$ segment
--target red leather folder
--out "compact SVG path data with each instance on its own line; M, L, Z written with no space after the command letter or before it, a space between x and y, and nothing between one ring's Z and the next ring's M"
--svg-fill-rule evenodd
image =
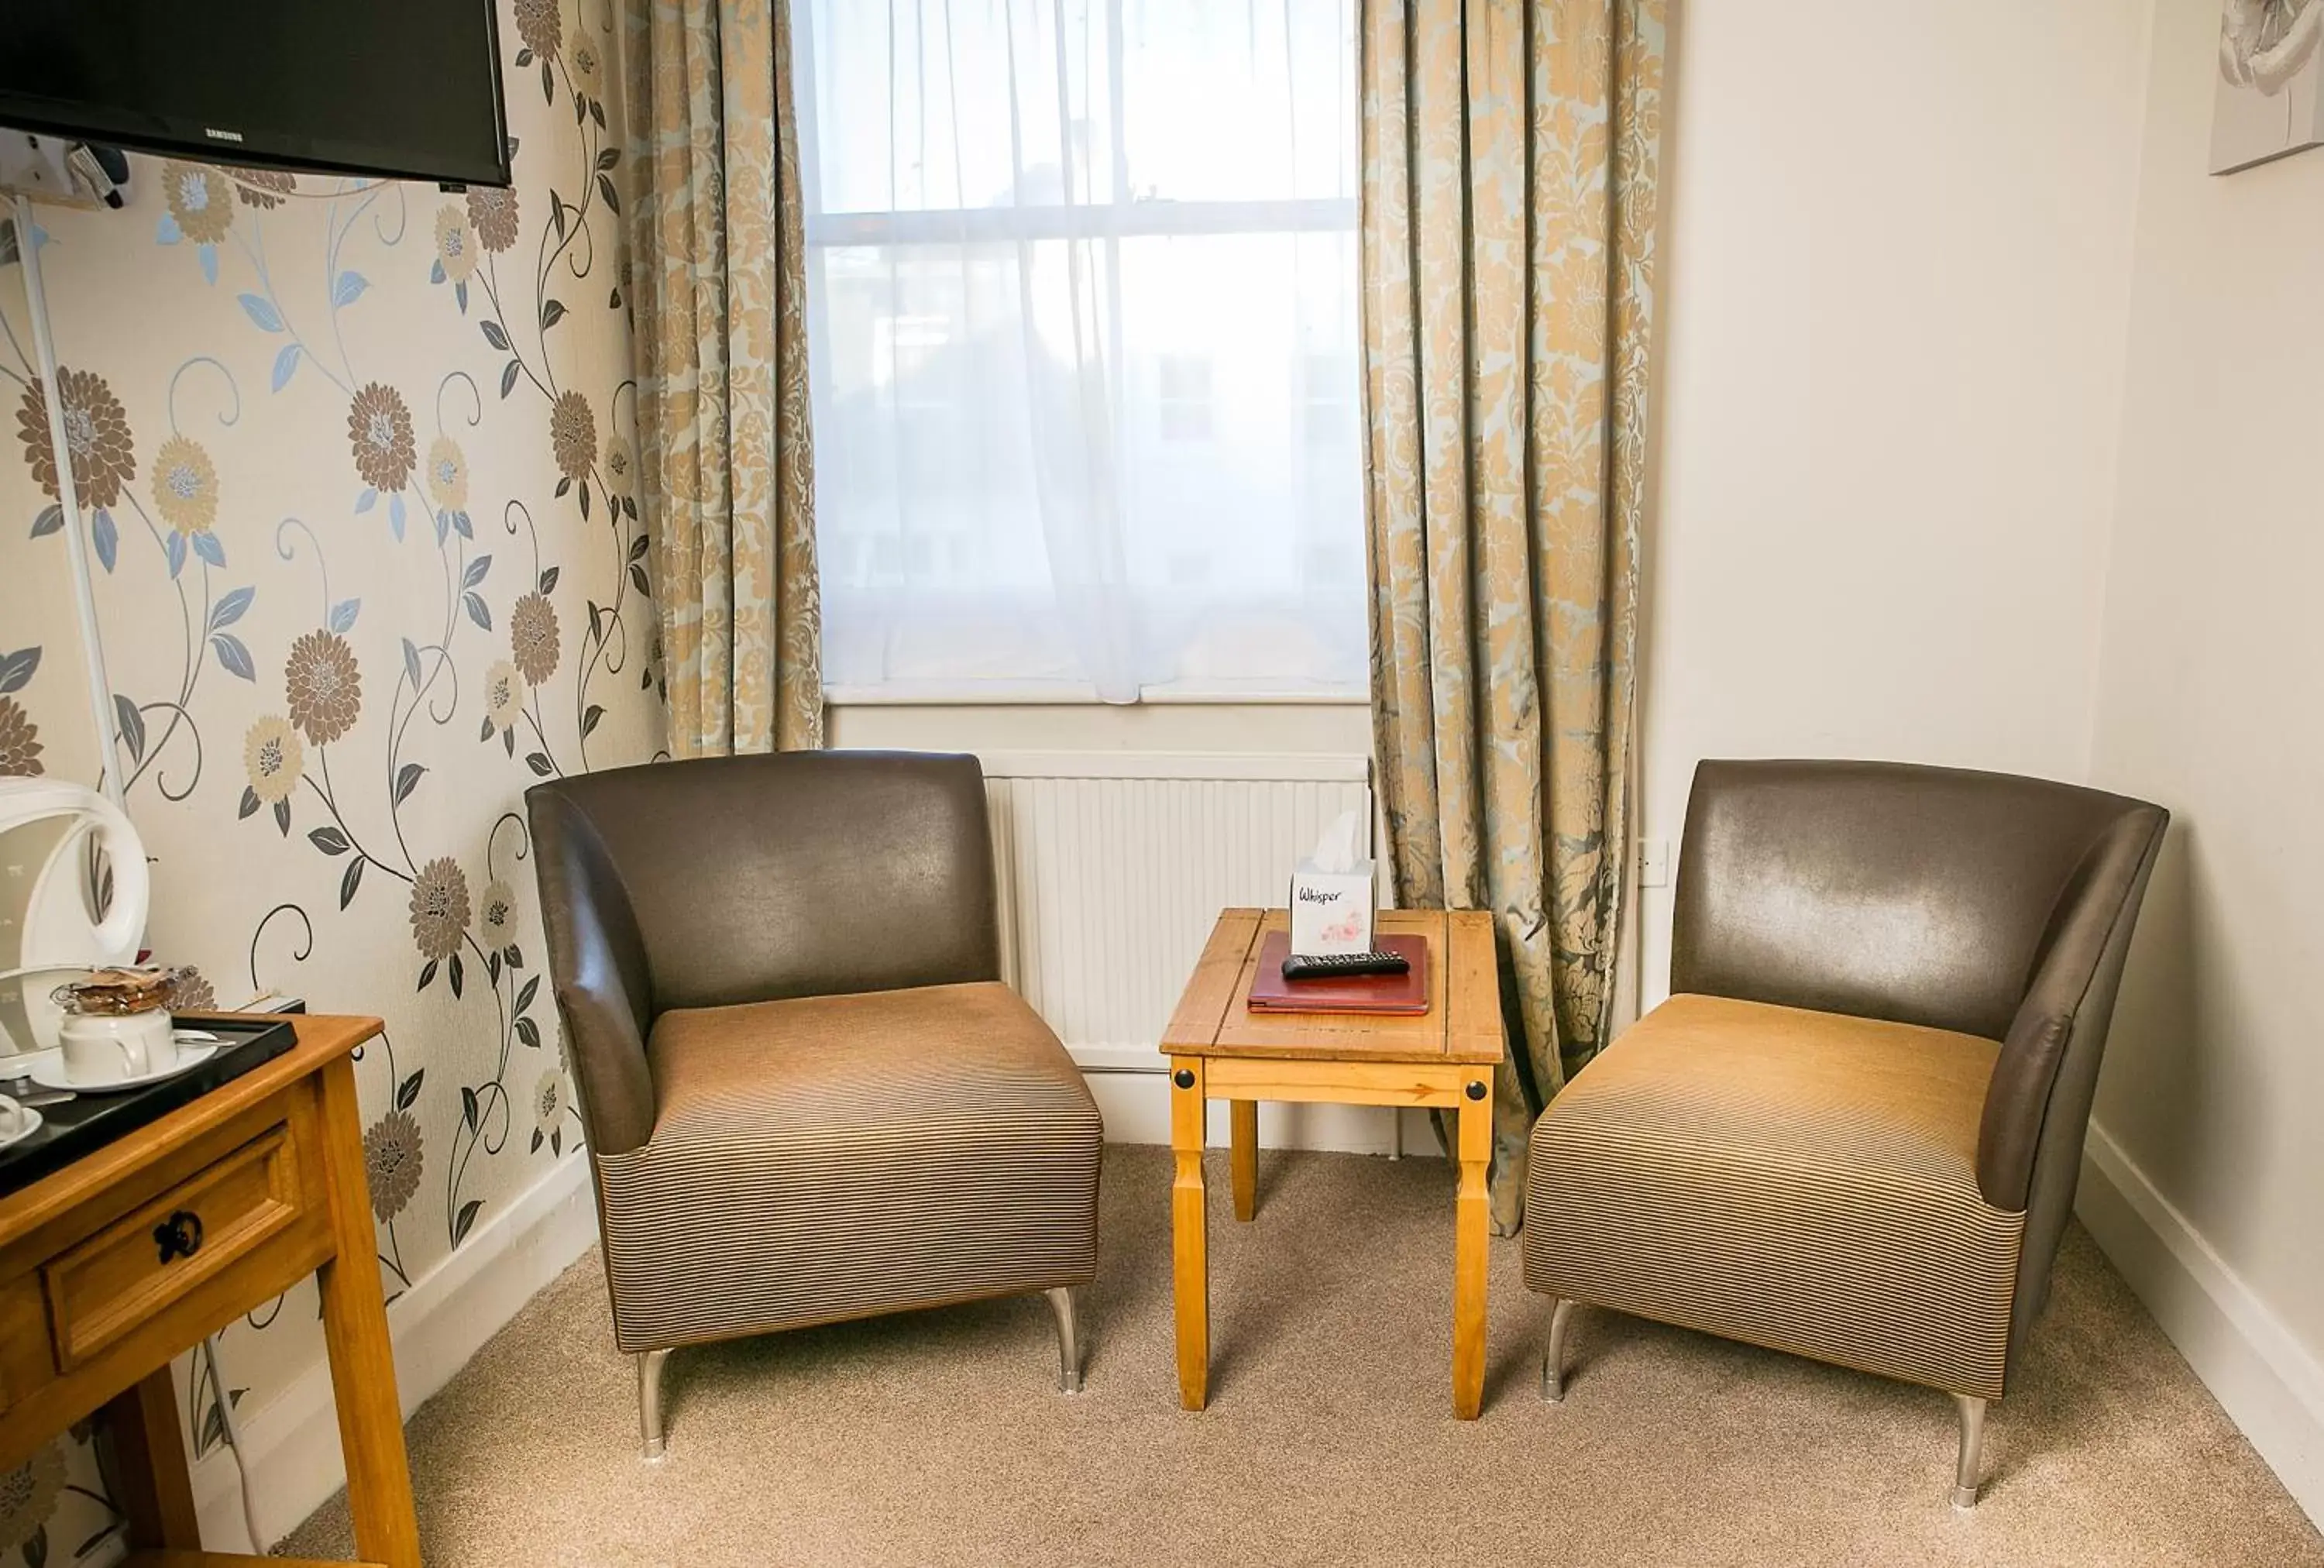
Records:
M1248 1001L1250 1011L1268 1013L1339 1013L1420 1015L1429 1011L1427 938L1419 935L1388 935L1377 938L1377 947L1403 954L1410 965L1404 974L1353 976L1292 982L1283 980L1282 966L1290 951L1288 933L1268 932L1262 940Z

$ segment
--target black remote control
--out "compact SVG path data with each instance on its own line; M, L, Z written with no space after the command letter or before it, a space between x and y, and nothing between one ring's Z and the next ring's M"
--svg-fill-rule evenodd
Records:
M1357 976L1404 974L1409 971L1409 961L1401 954L1385 949L1361 953L1327 955L1289 955L1284 960L1281 973L1286 982L1326 980Z

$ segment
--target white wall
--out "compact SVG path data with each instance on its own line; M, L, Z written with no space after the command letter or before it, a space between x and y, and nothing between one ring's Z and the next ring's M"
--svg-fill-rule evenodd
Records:
M2083 1178L2080 1213L2174 1341L2310 1512L2324 1519L2324 1254L2314 1204L2324 1185L2324 1003L2308 980L2324 963L2324 476L2314 457L2324 367L2324 154L2310 153L2223 180L2208 175L2218 0L1861 8L1691 5L1674 46L1657 489L1649 558L1641 834L1677 838L1693 763L1721 753L1884 756L2041 773L2159 800L2177 814L2124 986ZM1668 890L1641 898L1642 986L1649 1002L1667 989Z
M2324 475L2317 465L2319 413L2324 410L2324 153L2311 152L2223 179L2208 175L2218 0L2163 0L2158 8L2130 302L2117 515L2103 630L2090 772L2092 782L2163 802L2177 819L2138 934L2098 1106L2120 1183L2200 1274L2217 1264L2213 1293L2243 1315L2300 1410L2262 1401L2256 1419L2279 1421L2277 1466L2315 1512L2324 1508L2324 1253L2316 1204L2324 1188L2324 1002L2313 982L2324 968L2324 626L2315 604L2324 576ZM2179 1322L2157 1306L2173 1334L2204 1332L2200 1300Z
M1691 4L1673 32L1655 489L1646 566L1641 834L1677 840L1693 763L1706 755L1850 755L1969 764L2079 779L2086 766L2101 580L2113 482L2147 27L2144 0L1959 1L1906 6L1798 0L1784 5ZM1668 890L1646 890L1640 901L1645 998L1659 999L1667 970Z

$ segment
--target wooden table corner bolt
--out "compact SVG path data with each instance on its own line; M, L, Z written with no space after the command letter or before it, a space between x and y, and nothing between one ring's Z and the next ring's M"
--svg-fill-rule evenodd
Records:
M1505 1053L1491 916L1486 911L1382 911L1375 923L1379 935L1423 935L1429 944L1429 1010L1416 1015L1253 1013L1247 1007L1263 936L1288 927L1285 911L1233 908L1222 913L1160 1043L1170 1062L1173 1185L1174 1287L1179 1382L1183 1407L1199 1411L1206 1404L1209 1349L1206 1191L1203 1167L1207 1101L1230 1102L1231 1195L1235 1218L1248 1222L1256 1213L1257 1108L1259 1101L1313 1102L1443 1109L1458 1115L1452 1404L1457 1418L1474 1419L1480 1410L1485 1359L1488 1208L1486 1179L1490 1152L1494 1074Z
M381 1029L375 1019L313 1016L295 1019L296 1045L172 1112L0 1199L0 1473L22 1464L74 1422L102 1409L111 1431L133 1568L222 1568L238 1562L288 1562L203 1553L171 1368L171 1359L311 1273L317 1275L357 1552L375 1568L420 1568L419 1543L365 1173L352 1053Z

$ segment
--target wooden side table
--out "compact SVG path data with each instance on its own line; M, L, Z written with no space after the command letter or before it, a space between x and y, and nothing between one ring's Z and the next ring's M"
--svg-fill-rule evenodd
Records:
M376 1251L351 1054L382 1028L371 1018L299 1017L290 1050L0 1202L0 1471L18 1466L71 1423L102 1407L112 1428L134 1568L222 1568L232 1562L284 1562L203 1554L170 1367L171 1358L312 1272L318 1277L358 1552L378 1568L420 1568L418 1536Z
M1505 1051L1490 913L1481 911L1383 911L1375 922L1379 934L1425 935L1429 944L1429 1011L1415 1016L1252 1013L1247 1004L1263 935L1288 927L1286 911L1242 909L1223 910L1164 1036L1160 1049L1171 1058L1175 1293L1178 1366L1183 1407L1196 1411L1205 1405L1209 1347L1206 1194L1203 1167L1207 1099L1231 1102L1231 1181L1236 1219L1249 1222L1256 1212L1257 1102L1317 1102L1452 1109L1458 1115L1452 1376L1454 1414L1473 1420L1480 1409L1485 1355L1487 1197L1494 1072Z

